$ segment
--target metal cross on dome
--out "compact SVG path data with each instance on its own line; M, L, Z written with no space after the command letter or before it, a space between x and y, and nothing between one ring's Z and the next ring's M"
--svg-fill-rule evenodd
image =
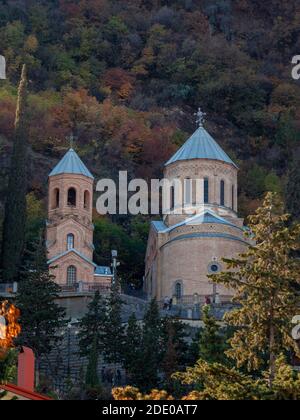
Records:
M205 121L205 117L207 114L203 112L202 111L200 107L199 106L197 113L193 114L197 117L196 122L199 127L199 128L204 126L203 125Z
M70 135L70 136L67 137L68 142L69 140L69 145L71 149L73 149L75 140L76 140L76 138L72 132Z

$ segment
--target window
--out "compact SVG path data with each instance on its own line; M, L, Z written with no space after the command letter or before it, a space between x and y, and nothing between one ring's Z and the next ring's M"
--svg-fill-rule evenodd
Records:
M186 179L184 184L185 186L185 205L188 205L192 204L192 180L190 179Z
M87 210L91 209L90 208L90 195L89 191L85 191L84 194L84 208Z
M59 208L60 202L60 192L58 188L56 188L55 190L54 188L52 199L52 209L56 209Z
M206 178L204 180L204 203L207 204L209 203L209 180L210 179Z
M74 235L72 234L68 234L67 237L67 250L75 249L74 248Z
M222 268L220 264L219 263L214 261L209 264L208 269L209 274L216 274L222 271Z
M225 206L225 183L223 179L220 184L220 204L221 206Z
M69 266L67 270L67 284L68 286L72 286L76 284L77 278L77 270L75 266Z
M232 189L232 210L236 209L235 208L235 188L233 184Z
M177 282L175 286L175 295L177 299L181 299L182 297L182 284L179 282Z
M171 193L170 202L171 200L170 206L170 210L174 210L175 204L175 188L173 185L171 188Z
M70 188L68 191L68 206L72 206L72 207L74 206L75 208L76 204L76 190L74 188Z

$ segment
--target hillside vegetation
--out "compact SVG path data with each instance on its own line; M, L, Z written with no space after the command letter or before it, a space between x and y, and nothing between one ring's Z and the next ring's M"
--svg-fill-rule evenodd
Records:
M67 138L72 131L76 138L76 149L96 177L117 177L119 170L127 170L132 177L155 178L162 176L163 164L195 129L194 113L199 105L208 113L206 128L240 166L240 212L245 217L257 207L266 191L282 192L287 206L295 218L299 218L300 187L299 182L300 84L291 78L291 58L300 52L300 11L296 1L278 0L215 0L117 0L67 0L37 1L7 0L0 3L0 53L8 59L7 81L0 81L0 201L3 208L11 150L17 86L22 62L28 65L30 84L30 146L28 199L29 207L28 240L32 240L43 217L48 173L69 145ZM148 219L115 218L113 222L96 217L96 257L99 263L108 263L110 247L118 246L123 264L122 273L126 279L135 280L142 278Z

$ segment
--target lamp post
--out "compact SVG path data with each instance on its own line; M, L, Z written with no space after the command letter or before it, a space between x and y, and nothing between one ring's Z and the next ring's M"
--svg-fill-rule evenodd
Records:
M68 335L67 336L67 349L68 353L67 358L67 375L69 379L71 371L70 365L71 349L71 333L72 325L70 321L67 326Z
M118 255L118 251L116 250L112 250L111 253L112 257L112 261L113 277L113 285L116 285L117 279L117 268L120 264L117 260Z

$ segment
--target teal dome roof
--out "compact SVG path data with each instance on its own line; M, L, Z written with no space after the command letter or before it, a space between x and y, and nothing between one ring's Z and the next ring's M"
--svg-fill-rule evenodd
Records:
M237 168L237 166L229 157L212 137L201 125L197 130L187 141L175 154L166 164L166 166L178 161L188 160L195 159L205 159L222 161L232 165Z
M66 174L72 174L83 175L90 178L94 179L93 175L91 173L87 168L79 157L77 153L71 148L65 155L52 171L49 175L50 177L52 176Z

